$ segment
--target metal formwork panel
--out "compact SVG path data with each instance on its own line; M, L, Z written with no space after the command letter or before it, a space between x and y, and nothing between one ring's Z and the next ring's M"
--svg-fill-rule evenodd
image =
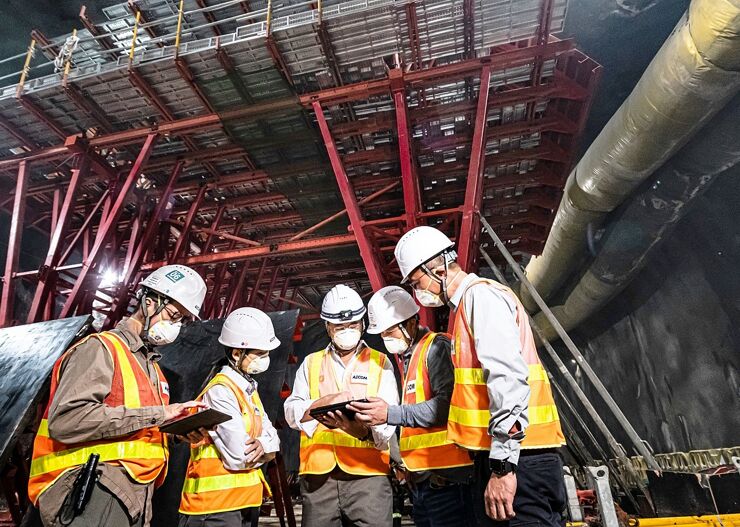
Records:
M178 1L140 0L132 8L123 3L105 10L110 19L88 29L111 33L112 53L95 47L88 31L81 31L81 52L74 58L68 81L109 114L116 135L99 129L91 143L121 169L129 165L149 132L162 131L142 171L156 186L129 200L118 228L117 248L123 248L143 198L154 204L179 162L184 165L169 200L175 206L166 215L174 220L186 214L201 182L208 186L195 218L191 252L201 257L190 262L187 248L182 262L208 266L209 286L216 287L213 264L231 260L218 254L201 254L205 228L215 224L216 210L225 210L219 232L230 233L243 221L240 235L257 241L249 243L215 235L210 246L241 260L268 257L278 263L283 245L286 253L325 258L340 255L360 266L352 234L347 235L346 218L324 224L323 220L371 195L373 202L359 205L363 218L353 226L372 221L374 232L363 246L381 254L382 266L388 265L393 237L403 232L404 190L398 182L402 169L409 174L409 158L422 187L420 211L431 213L419 221L434 224L443 220L432 215L441 210L454 217L464 199L470 159L470 130L475 120L478 79L485 60L493 61L490 108L486 108L488 141L483 141L483 209L514 226L532 210L538 215L533 222L549 222L549 212L534 210L548 199L531 176L518 186L512 175L544 172L540 164L564 163L570 139L559 140L558 133L527 127L548 114L548 99L518 103L510 94L521 88L553 83L554 57L569 50L568 46L531 46L539 31L542 0L418 0L329 0L321 6L295 1L275 3L269 27L265 1L249 2L253 12L244 15L238 2L209 0L217 8L201 9L195 0L186 0L179 54L173 45ZM29 79L24 92L34 100L47 97L40 108L65 128L99 126L60 89L61 75ZM45 123L16 105L14 86L0 92L0 111L43 146L62 142ZM52 173L60 156L33 162L32 187L70 177ZM73 224L80 226L84 211L101 196L106 184L95 175L100 184L87 184ZM409 113L409 144L401 144L396 115L404 103ZM565 0L554 0L551 29L562 27ZM144 12L129 65L135 10ZM319 108L328 122L321 137L317 134L314 113ZM340 201L334 174L345 173L349 181ZM306 240L288 247L290 238L314 225ZM158 240L161 246L171 245L180 230L170 229L170 236ZM143 259L143 269L155 265L164 252ZM496 103L499 93L513 101L500 108ZM337 145L330 164L325 160L329 144ZM547 49L548 60L538 60L535 49ZM460 225L454 218L445 224L450 233ZM49 183L39 198L50 202ZM298 267L298 274L312 272L312 266ZM112 258L124 258L113 244Z

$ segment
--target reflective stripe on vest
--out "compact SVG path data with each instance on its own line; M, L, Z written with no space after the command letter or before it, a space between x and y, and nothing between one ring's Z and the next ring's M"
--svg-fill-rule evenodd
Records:
M463 297L455 313L453 352L452 358L455 369L455 381L448 420L448 438L463 447L476 450L490 450L491 438L488 432L490 417L489 400L484 372L478 359L473 335L465 314L464 297L468 289L476 284L484 283L507 295L516 303L516 321L518 326L523 358L529 369L528 380L530 391L528 414L529 423L521 447L527 449L551 448L565 445L565 440L560 426L558 413L552 394L548 377L538 357L527 314L518 299L510 289L496 282L484 278L471 283L463 293Z
M189 461L183 486L179 513L190 515L212 514L260 506L263 500L263 494L270 496L270 490L260 468L232 471L225 467L217 449L208 435L204 440L196 445L191 445ZM215 385L228 387L237 399L246 433L251 437L256 438L262 434L262 423L261 416L265 412L256 389L248 399L243 390L237 386L235 382L223 373L218 373L207 385L198 397L198 401L202 400L204 394Z
M440 426L425 428L402 427L399 445L404 464L410 471L416 471L458 467L472 465L472 461L467 451L459 447L447 439L447 424ZM428 352L438 333L429 332L414 348L403 385L403 401L405 405L418 404L430 399L433 395L429 378L427 363Z
M357 475L386 475L389 471L389 451L382 452L376 449L373 440L361 441L338 429L332 430L319 423L312 437L301 431L300 452L300 474L326 474L338 466L346 473ZM345 371L345 378L340 381L335 375L331 357L328 349L313 353L307 357L309 390L311 400L346 390L351 392L355 398L373 397L377 395L381 380L383 367L387 358L377 350L366 347L363 351L354 357Z
M101 462L123 466L131 478L145 485L155 480L158 486L165 478L168 453L165 435L156 427L144 429L124 437L73 444L65 444L50 437L48 427L49 408L59 384L61 365L77 346L91 338L98 339L112 359L114 372L110 390L103 403L112 407L125 406L133 409L148 406L161 406L169 402L169 395L162 389L166 381L158 365L153 364L159 380L159 393L155 391L146 373L134 356L123 339L113 332L104 332L87 337L60 357L53 367L49 400L34 441L28 490L31 501L36 504L39 496L60 477L68 471L84 464L92 453L99 453Z

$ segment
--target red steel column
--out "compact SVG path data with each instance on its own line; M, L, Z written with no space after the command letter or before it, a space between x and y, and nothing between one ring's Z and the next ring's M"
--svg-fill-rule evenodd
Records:
M278 275L280 271L280 265L276 265L275 269L273 270L273 274L262 306L262 310L265 311L270 307L270 301L273 290L274 290Z
M26 192L28 187L29 171L28 163L24 160L19 164L9 236L3 287L0 297L0 327L6 327L12 324L13 320L14 296L14 274L18 269L26 204Z
M139 268L154 240L162 218L166 210L169 199L173 191L178 178L184 166L184 162L178 162L174 167L170 175L154 210L148 221L143 234L139 237L132 255L124 264L122 275L122 281L117 296L114 300L109 317L105 321L104 327L110 327L122 317L127 306L129 295L136 282L135 278L139 272Z
M290 282L290 278L288 277L284 277L284 281L283 285L279 294L279 299L278 304L277 302L276 309L281 310L283 309L284 301L279 300L286 296L288 288Z
M421 209L421 201L419 181L412 148L410 126L406 101L406 93L401 69L394 69L390 71L391 86L396 86L393 90L393 94L397 126L397 131L404 200L406 231L419 225L418 216ZM420 311L421 323L432 330L436 329L436 319L432 309L422 307ZM407 7L414 7L410 3Z
M458 242L458 261L464 271L471 272L473 264L476 260L477 247L474 247L480 237L480 224L478 218L478 213L481 208L483 192L483 176L488 105L491 73L491 65L485 65L481 72L479 96L477 107L467 180L460 235Z
M417 216L420 210L420 197L419 186L411 143L405 88L400 70L394 68L391 72L391 81L393 85L395 79L401 78L401 85L393 93L397 125L397 131L400 161L403 190L406 222L407 229L415 228L418 224Z
M320 102L314 101L313 106L322 136L342 197L359 248L360 254L366 267L371 286L375 291L385 286L385 280L382 274L382 266L370 240L363 228L363 220L354 191L345 170L327 123Z
M207 188L204 184L199 190L193 202L192 202L181 230L180 236L178 237L170 262L175 263L187 246L190 236L189 236L192 224L205 195ZM186 255L187 257L187 250L185 250Z
M88 276L96 267L98 260L107 241L116 228L118 219L123 211L126 199L129 191L140 174L150 155L157 138L157 133L152 133L147 138L136 160L122 186L117 190L118 194L114 203L105 216L93 245L87 257L83 260L83 264L74 286L67 299L60 313L60 318L66 318L72 314L74 306L81 297L88 280Z
M262 261L257 277L247 299L246 306L253 306L257 299L257 292L259 291L268 259L266 256Z
M224 305L225 308L222 312L222 316L228 316L229 313L238 307L237 305L238 301L242 296L244 284L247 276L249 266L247 262L243 262L244 265L238 275L234 275L229 284L232 289L230 299Z
M47 255L39 275L39 280L27 319L27 323L33 323L42 320L44 316L41 311L48 302L47 298L51 293L52 302L54 297L53 292L56 273L55 267L59 264L62 247L62 242L65 238L72 215L78 190L81 182L87 176L90 165L87 156L81 155L78 167L72 170L71 177L51 238Z

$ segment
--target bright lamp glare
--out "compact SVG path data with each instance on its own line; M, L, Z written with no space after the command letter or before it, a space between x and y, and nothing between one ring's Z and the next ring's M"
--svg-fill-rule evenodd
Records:
M117 273L113 269L109 269L103 273L103 283L106 284L112 284L116 283L120 281L120 279Z

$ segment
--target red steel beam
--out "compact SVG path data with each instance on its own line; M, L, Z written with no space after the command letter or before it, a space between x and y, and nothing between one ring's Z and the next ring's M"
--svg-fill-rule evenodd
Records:
M551 83L537 86L506 88L496 92L496 98L489 103L489 110L506 106L516 103L534 103L555 99L563 99L581 101L588 99L589 91L570 78L557 71ZM342 137L365 134L385 130L392 130L396 125L394 111L380 111L359 120L334 124L331 131L335 137ZM423 107L417 107L409 117L412 126L440 119L474 114L477 104L473 101L463 101L452 103L429 104Z
M290 238L289 241L295 241L315 231L333 221L347 214L347 210L346 208L322 220L303 231ZM358 205L363 205L368 203L399 185L397 181L395 181L372 194L367 196L358 202ZM300 215L298 219L302 219Z
M460 79L473 75L478 74L484 65L489 65L494 71L528 63L539 56L549 58L573 49L574 45L573 40L560 40L539 47L535 46L520 48L487 56L416 71L407 72L404 76L404 81L408 87L418 87L439 82ZM306 105L318 101L324 104L336 104L364 99L377 95L387 95L390 91L390 79L378 79L370 81L365 81L305 94L299 96L301 104Z
M189 246L190 232L195 217L198 212L205 195L207 188L206 186L202 186L190 206L180 233L178 238L171 258L171 262L174 263L180 258L184 248Z
M488 127L487 140L500 139L514 136L527 135L549 132L571 135L577 133L577 125L561 115L550 115L540 118L534 118L530 120L512 122ZM425 139L421 152L450 149L458 146L462 143L469 143L472 139L471 133L464 132L447 135L433 136Z
M250 247L188 257L183 259L180 263L191 266L218 263L223 262L244 260L269 256L274 257L280 255L298 253L315 250L324 250L332 248L355 245L356 239L354 234L342 234L317 238L305 239L293 242L280 242L272 244L265 244L255 247ZM166 265L166 261L162 260L145 264L141 267L142 271L147 272Z
M34 323L42 320L43 316L42 310L44 306L53 302L54 298L53 291L57 272L55 268L59 263L61 255L62 243L68 231L69 224L73 214L73 207L81 183L89 171L89 159L85 156L80 156L78 167L73 169L70 181L55 225L51 236L46 258L41 268L46 272L40 272L38 282L27 318L27 323Z
M0 327L7 327L13 323L14 298L14 274L18 269L26 205L26 191L30 172L28 163L24 161L19 165L16 184L16 189L13 206L6 259L3 289L0 295Z
M327 123L320 102L314 102L313 107L321 133L350 222L355 234L362 259L365 263L370 281L374 290L382 288L385 284L385 280L382 274L382 265L377 255L373 249L373 245L369 237L363 229L363 220L355 194L348 177Z
M477 250L475 246L479 237L480 232L478 216L481 206L483 190L483 176L486 138L488 101L490 90L491 70L490 66L484 66L481 72L477 110L468 172L460 235L457 246L460 266L468 272L473 272L472 265L476 258Z
M221 205L217 210L217 211L213 220L210 228L211 232L209 232L205 242L203 246L203 253L207 253L211 250L214 239L214 233L218 232L226 207Z
M71 315L75 305L80 299L88 284L88 277L95 269L103 249L111 234L115 232L118 220L122 212L129 191L140 174L152 150L157 138L157 134L150 134L147 139L128 175L119 189L116 200L108 214L102 218L101 227L89 253L83 261L83 265L72 289L60 313L60 318L65 318Z
M154 131L165 135L178 135L222 127L223 122L250 118L288 110L297 110L301 106L307 107L315 101L336 104L364 99L374 95L381 95L390 93L390 79L361 82L302 95L297 98L293 97L265 101L220 112L179 119L149 127L137 128L98 136L90 140L90 145L97 148L107 146L120 146L139 142ZM574 44L571 40L561 40L538 47L521 48L492 55L428 69L408 72L403 76L407 87L417 87L438 82L463 78L479 71L483 64L488 64L495 70L527 63L539 56L547 58L556 56L571 50ZM17 156L0 161L0 169L17 165L21 158L32 160L48 159L65 155L67 151L60 145L35 151L24 156Z
M96 203L92 207L88 208L84 211L85 217L82 226L78 229L69 245L60 258L58 264L60 265L67 261L67 260L72 253L78 241L84 237L83 242L83 251L87 246L87 237L91 231L89 228L97 211L103 207L110 194L111 190L109 186L102 194ZM101 217L105 213L101 212Z

